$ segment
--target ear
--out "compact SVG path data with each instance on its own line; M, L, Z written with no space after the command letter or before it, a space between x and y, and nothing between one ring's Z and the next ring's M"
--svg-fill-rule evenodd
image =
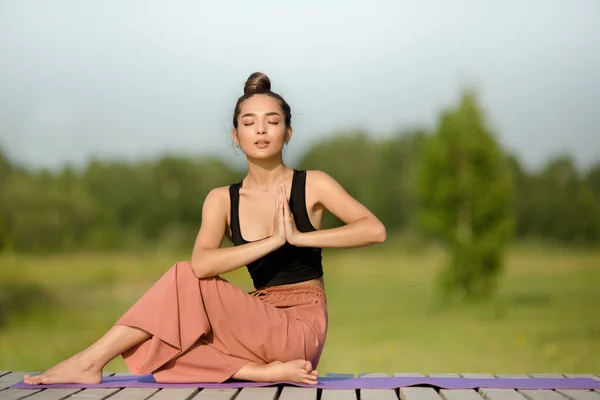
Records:
M236 147L239 147L240 145L238 137L237 131L238 130L234 129L232 131L232 139Z
M291 139L293 132L293 131L292 127L287 127L286 134L286 136L284 140L284 143L288 143Z

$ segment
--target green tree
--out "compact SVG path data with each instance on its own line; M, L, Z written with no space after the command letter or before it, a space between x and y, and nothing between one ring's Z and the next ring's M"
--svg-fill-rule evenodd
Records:
M586 175L586 181L590 188L597 197L598 201L600 201L600 162L597 162L591 167Z
M460 104L454 109L444 111L441 115L436 132L426 142L420 162L418 185L421 221L424 231L440 239L448 251L448 264L442 271L440 278L443 293L447 295L459 295L467 298L484 297L492 294L501 269L503 249L512 234L513 218L513 208L511 166L487 125L483 111L478 103L475 91L467 90L462 93Z

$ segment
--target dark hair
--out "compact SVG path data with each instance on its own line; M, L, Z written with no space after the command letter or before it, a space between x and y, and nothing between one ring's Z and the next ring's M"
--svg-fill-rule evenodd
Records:
M270 91L271 85L269 78L264 73L256 72L249 76L249 77L246 81L244 89L244 94L238 99L234 110L233 121L233 126L237 129L238 125L238 121L237 121L243 101L247 100L256 94L264 94L276 99L279 103L284 113L284 117L286 126L291 126L291 108L283 98L278 94Z

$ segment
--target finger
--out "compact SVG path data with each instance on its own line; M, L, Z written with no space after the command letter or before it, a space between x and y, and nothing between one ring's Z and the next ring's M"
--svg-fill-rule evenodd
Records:
M278 212L280 211L281 203L281 199L280 192L278 189L276 196L276 211Z
M284 215L289 216L290 212L289 205L287 197L285 193L285 187L283 190L283 199L282 199Z
M285 194L283 197L282 205L283 209L283 213L285 217L288 217L289 215L289 209L288 205L285 200Z

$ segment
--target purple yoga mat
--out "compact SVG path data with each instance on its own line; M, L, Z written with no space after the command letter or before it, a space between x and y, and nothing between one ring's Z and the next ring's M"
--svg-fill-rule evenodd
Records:
M128 387L145 388L188 388L192 387L221 389L228 388L260 387L278 385L290 385L302 387L315 387L321 389L392 389L409 386L427 386L445 389L472 389L479 388L524 389L600 389L600 381L589 378L544 378L510 379L505 378L491 379L456 378L412 377L368 377L364 378L326 377L319 377L317 385L308 385L285 382L263 383L240 381L230 381L223 383L157 383L151 375L143 376L120 376L103 378L102 383L89 385L76 384L30 385L20 382L10 387L27 389L44 388L123 388Z

